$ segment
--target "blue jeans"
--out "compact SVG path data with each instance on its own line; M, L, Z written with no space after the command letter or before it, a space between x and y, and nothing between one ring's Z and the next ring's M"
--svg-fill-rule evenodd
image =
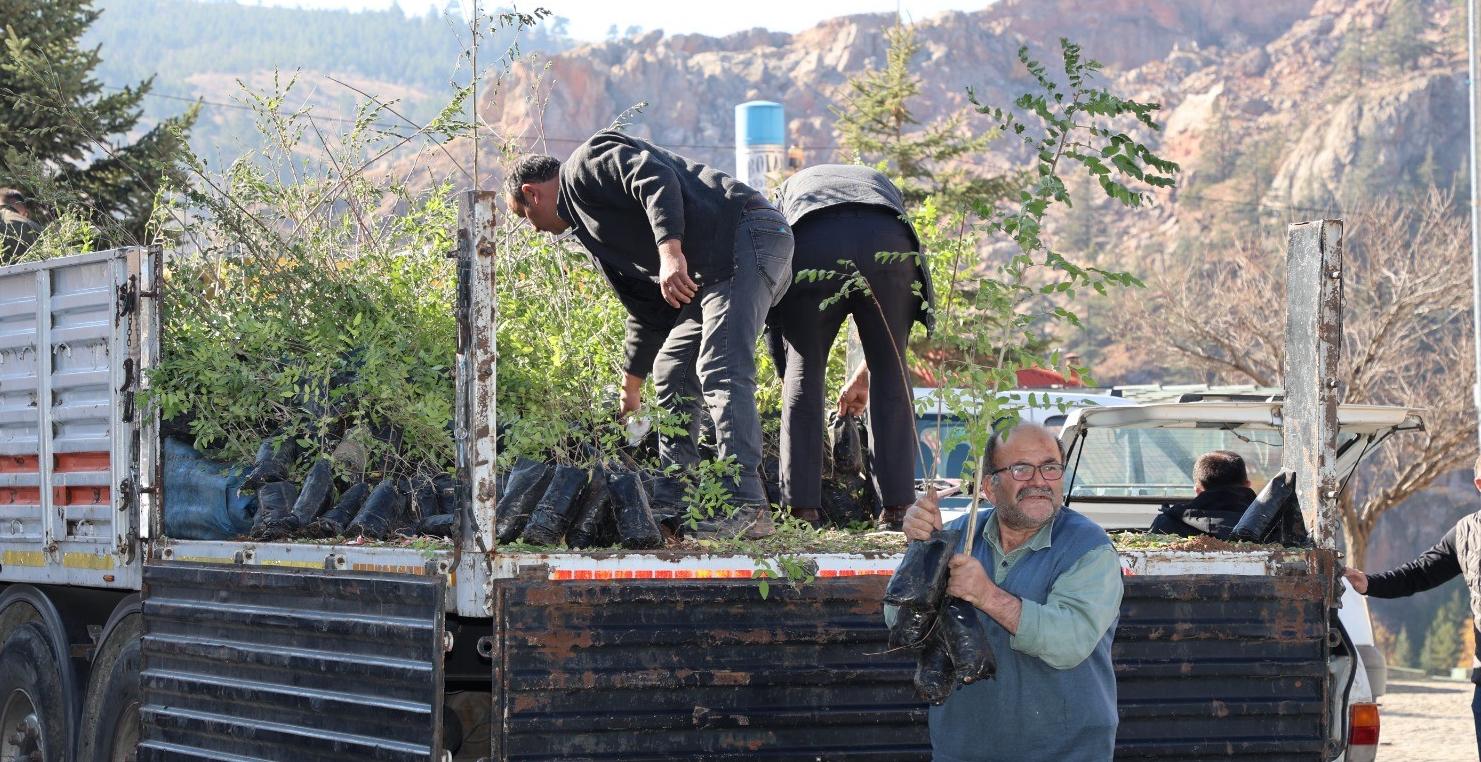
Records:
M705 408L715 424L717 454L720 458L733 457L740 468L739 478L729 486L735 504L766 504L766 495L759 473L762 449L760 421L756 406L756 344L768 311L781 300L792 280L793 235L783 216L773 208L763 207L745 211L737 227L734 245L734 272L729 279L705 285L682 310L655 360L653 373L659 404L667 412L686 415L689 431L677 436L659 435L659 454L662 467L678 466L680 474L689 472L699 461L697 442ZM661 480L654 499L671 504L682 504L682 495L672 480Z

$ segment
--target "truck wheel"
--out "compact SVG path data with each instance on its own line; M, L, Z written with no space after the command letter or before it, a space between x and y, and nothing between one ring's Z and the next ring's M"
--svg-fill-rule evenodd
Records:
M80 762L133 762L137 757L137 748L140 738L140 714L141 696L140 679L141 615L132 613L110 624L94 660L84 702Z
M45 628L35 622L28 622L15 628L0 648L0 761L21 760L45 762L64 762L67 743L65 724L66 710L61 671L55 661Z

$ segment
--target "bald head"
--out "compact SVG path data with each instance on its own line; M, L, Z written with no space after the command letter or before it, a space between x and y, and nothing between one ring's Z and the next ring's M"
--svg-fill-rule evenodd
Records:
M986 452L994 505L1001 524L1019 531L1035 530L1053 518L1063 504L1063 474L1064 458L1059 439L1045 427L1031 423L1021 423L1003 432L997 432L990 438ZM1013 471L1019 471L1023 479L1017 478Z

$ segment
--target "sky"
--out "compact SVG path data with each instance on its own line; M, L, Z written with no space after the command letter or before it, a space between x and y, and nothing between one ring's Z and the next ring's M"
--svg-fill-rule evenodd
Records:
M670 34L695 32L718 36L759 26L775 31L794 32L807 28L825 19L848 14L903 11L908 18L920 20L946 10L978 10L990 4L990 0L810 0L747 0L743 2L718 2L699 0L525 0L516 4L524 12L541 6L569 20L568 33L579 41L603 40L613 25L624 31L633 25L647 30L661 29ZM467 12L472 8L473 0L240 0L245 4L361 10L387 9L396 1L406 13L420 14L459 5ZM483 8L510 4L510 0L480 0Z

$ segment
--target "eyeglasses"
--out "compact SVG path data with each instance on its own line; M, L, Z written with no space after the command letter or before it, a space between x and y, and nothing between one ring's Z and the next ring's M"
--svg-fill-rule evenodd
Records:
M1060 463L1048 463L1035 466L1027 463L1019 463L989 472L994 475L1007 471L1014 480L1022 482L1031 480L1037 471L1046 481L1057 481L1063 477L1066 467Z

